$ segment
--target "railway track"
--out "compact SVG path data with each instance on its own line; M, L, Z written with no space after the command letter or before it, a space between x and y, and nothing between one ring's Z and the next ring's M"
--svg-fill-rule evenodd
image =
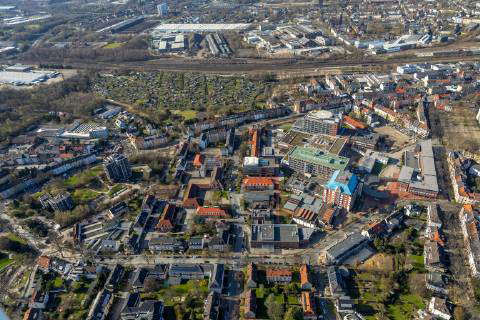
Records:
M223 59L213 60L193 60L178 58L164 58L146 61L132 62L120 62L122 63L111 62L58 60L42 61L45 64L61 64L70 66L75 69L90 69L100 71L112 71L118 69L129 69L139 71L166 71L197 72L225 74L235 74L239 73L248 74L258 74L271 73L283 76L302 76L325 73L354 72L369 72L408 63L427 63L459 62L480 61L480 56L470 56L458 55L460 56L438 57L407 57L385 60L347 61L307 61L299 59L276 59L272 60L260 59L235 59L227 60ZM39 61L23 60L17 60L16 62L27 64L39 64Z

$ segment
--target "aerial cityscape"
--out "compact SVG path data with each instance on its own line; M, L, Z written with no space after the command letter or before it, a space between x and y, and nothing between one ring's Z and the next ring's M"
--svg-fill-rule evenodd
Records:
M289 320L480 319L480 1L319 0L0 0L0 320L244 320L258 319Z

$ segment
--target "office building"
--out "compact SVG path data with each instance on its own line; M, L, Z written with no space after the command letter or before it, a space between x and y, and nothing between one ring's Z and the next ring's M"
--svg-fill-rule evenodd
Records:
M107 176L110 180L115 182L126 181L130 178L132 174L129 162L125 155L121 154L116 154L110 156L105 159L103 164L105 172Z

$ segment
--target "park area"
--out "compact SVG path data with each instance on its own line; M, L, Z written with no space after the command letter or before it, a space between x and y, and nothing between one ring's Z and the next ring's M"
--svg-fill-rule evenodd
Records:
M145 292L141 294L142 300L162 300L165 306L165 320L184 319L199 319L199 316L203 316L203 305L208 293L208 280L190 280L181 284L169 286L166 282L162 284L162 282L156 279L146 280Z
M429 296L426 288L425 277L427 271L424 266L423 243L416 229L409 227L390 240L377 239L374 243L378 253L356 268L352 269L350 275L351 279L350 296L356 300L359 312L366 316L369 320L386 318L396 320L402 320L413 319L417 311L425 308L425 302Z

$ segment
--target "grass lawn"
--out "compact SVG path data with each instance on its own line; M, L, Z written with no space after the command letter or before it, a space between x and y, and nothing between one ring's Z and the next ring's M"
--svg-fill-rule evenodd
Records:
M27 241L13 233L9 233L7 237L11 240L14 241L18 242L25 245L27 244Z
M265 289L262 287L258 287L260 288L256 288L255 291L256 297L262 299L262 298L266 298L265 295Z
M284 304L285 302L284 295L282 294L278 294L280 295L275 295L275 301L280 304Z
M281 125L280 124L279 129L281 129L285 131L289 131L291 128L293 124L291 123L286 123Z
M109 196L112 197L116 194L123 189L125 189L124 185L122 184L117 184L115 185L111 188L109 192Z
M87 183L91 181L103 172L103 170L102 166L96 166L84 171L80 173L70 177L67 179L63 181L66 186L75 187L82 182L86 184Z
M113 49L118 48L124 45L122 44L124 43L118 42L111 42L113 43L109 43L102 48L107 49Z
M13 263L13 260L8 258L5 258L0 260L0 271L1 271L6 267L12 263Z
M59 288L63 287L63 279L61 277L57 277L53 280L53 284L54 288Z
M287 298L287 303L290 305L299 305L300 303L299 297L298 297L294 295L288 295Z
M417 310L425 308L425 303L424 305L423 300L420 296L414 295L401 295L399 303L392 305L388 306L388 311L391 319L397 320L412 319L414 314Z
M153 293L146 293L141 295L143 299L154 299L163 300L166 306L173 306L181 301L188 295L193 295L197 293L193 290L198 290L202 295L206 296L208 292L208 281L204 280L191 280L183 284L176 285L165 288Z
M195 110L175 110L173 113L177 115L182 116L185 120L189 120L197 118L196 117L198 112Z
M72 195L73 200L76 202L80 201L81 202L87 202L94 199L100 195L100 193L92 190L90 189L78 189L77 191L76 189Z
M410 262L418 272L422 273L426 273L426 271L424 263L424 257L420 255L409 255L408 258L410 261Z

